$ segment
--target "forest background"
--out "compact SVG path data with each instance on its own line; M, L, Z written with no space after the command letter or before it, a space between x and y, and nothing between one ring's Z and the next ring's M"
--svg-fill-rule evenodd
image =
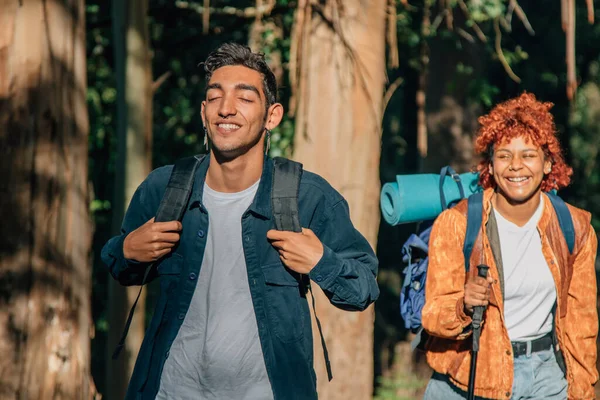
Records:
M335 379L327 384L319 343L315 347L320 399L412 399L421 396L430 373L419 354L410 352L411 335L399 315L399 292L402 281L401 246L417 225L388 226L379 216L380 184L394 180L395 174L436 173L447 163L464 173L477 163L471 151L478 117L499 102L527 91L555 104L553 112L567 159L574 169L573 184L560 193L568 202L593 212L593 227L600 228L600 26L594 23L594 1L438 0L205 0L196 2L165 0L0 0L0 214L0 350L0 399L121 399L158 292L154 284L144 290L124 351L117 362L110 358L137 290L116 286L99 260L101 247L117 231L131 194L152 169L203 151L203 129L199 112L205 85L201 62L216 46L229 41L247 44L265 54L280 83L280 99L287 111L282 124L273 132L270 154L292 157L326 178L349 200L353 222L378 252L381 297L375 306L362 313L341 312L328 305L322 293L317 293L317 309L332 358Z

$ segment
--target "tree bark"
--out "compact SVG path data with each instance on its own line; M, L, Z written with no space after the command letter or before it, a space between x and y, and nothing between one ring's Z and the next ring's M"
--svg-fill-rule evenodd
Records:
M115 188L115 199L113 205L113 234L118 234L127 207L135 191L151 170L152 148L152 78L147 17L148 0L131 0L126 2L115 0L113 4L113 31L114 35L117 85L117 126L118 146ZM108 399L124 399L127 388L145 332L145 306L146 292L144 291L139 299L124 347L118 360L107 357L106 368L107 390L106 394ZM139 287L124 288L111 278L109 286L108 316L110 324L107 354L111 355L118 343L130 309L139 291Z
M299 2L293 41L292 81L296 90L292 106L296 113L296 127L294 143L294 158L303 163L306 170L318 173L330 182L347 200L350 206L352 220L357 228L375 249L380 215L378 199L380 190L379 171L382 108L385 77L386 0L331 0L312 3L306 0ZM327 382L319 336L313 322L315 357L320 399L371 399L373 387L373 306L363 313L353 313L334 308L314 283L314 291L317 298L317 314L323 323L323 330L330 354L334 378L332 382Z
M92 228L89 213L88 176L88 117L86 103L85 5L83 0L27 1L0 0L0 146L2 152L0 166L0 336L0 399L92 399L94 387L90 374L91 292L91 270L90 253Z

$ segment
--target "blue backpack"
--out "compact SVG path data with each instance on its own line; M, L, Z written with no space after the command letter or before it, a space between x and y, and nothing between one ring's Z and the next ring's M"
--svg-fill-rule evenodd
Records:
M406 329L418 334L413 343L413 350L421 340L422 327L421 323L422 309L425 303L425 288L428 264L428 245L433 221L426 221L426 227L418 234L412 234L402 247L403 262L405 266L403 272L404 278L400 296L400 313L404 321ZM478 192L468 197L467 227L463 249L466 273L469 273L469 262L473 246L477 238L481 226L483 210L483 192ZM554 193L547 193L557 215L559 223L570 253L572 254L575 242L575 234L572 219L566 203ZM451 177L458 185L461 197L464 198L464 192L460 181L460 177L451 167L447 166L441 169L440 178L440 198L443 211L455 205L460 199L452 204L447 204L442 188L446 177Z

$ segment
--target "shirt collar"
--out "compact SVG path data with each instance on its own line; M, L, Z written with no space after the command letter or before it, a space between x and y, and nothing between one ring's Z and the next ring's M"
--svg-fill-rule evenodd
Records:
M268 219L272 217L271 204L271 193L273 174L273 162L270 157L265 156L259 185L257 192L253 201L248 210L263 218ZM204 211L206 211L202 202L205 181L210 161L210 155L204 156L200 155L195 157L201 160L196 173L190 204L190 208L198 205Z
M553 210L550 200L546 197L549 196L545 193L542 193L543 210L540 218L537 224L540 230L544 231L550 220L552 218ZM484 191L484 197L483 201L484 211L483 223L484 227L487 224L492 207L491 201L494 193L494 188L489 188Z

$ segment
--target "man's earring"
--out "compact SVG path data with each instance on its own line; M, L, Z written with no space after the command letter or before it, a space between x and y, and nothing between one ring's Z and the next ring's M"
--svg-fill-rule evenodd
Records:
M265 129L266 131L267 136L266 141L266 148L265 153L267 156L270 148L271 132L269 129Z
M204 127L204 145L207 152L209 151L208 140L208 136L207 129L208 128Z

